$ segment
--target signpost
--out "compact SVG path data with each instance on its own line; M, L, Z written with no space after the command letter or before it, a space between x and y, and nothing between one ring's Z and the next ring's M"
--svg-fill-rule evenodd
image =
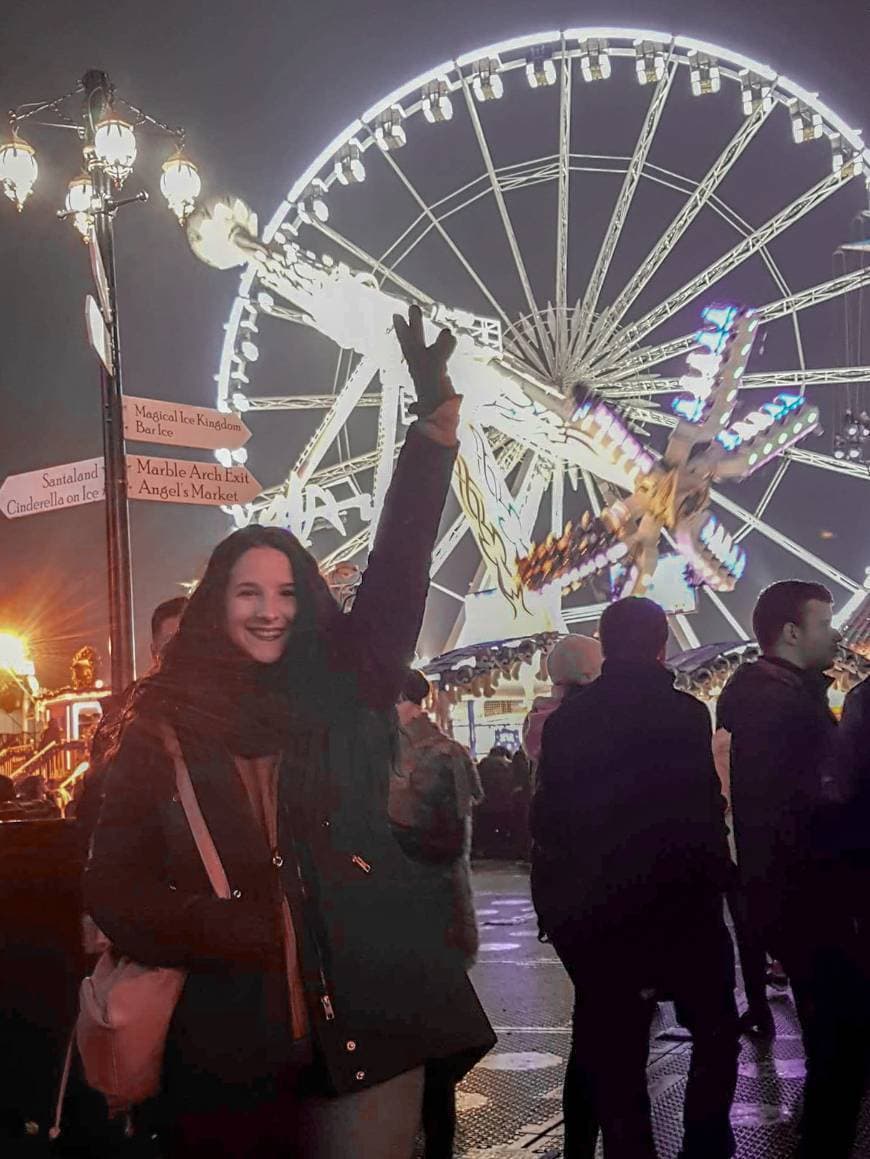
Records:
M100 457L59 466L9 476L0 487L0 510L4 516L11 519L103 500L105 496L104 463Z
M241 448L251 438L251 431L237 414L225 413L211 408L139 398L125 395L123 401L124 435L127 440L211 450L222 448L233 450Z
M128 497L143 500L213 506L243 504L252 500L262 489L260 483L243 467L225 468L215 464L132 454L127 454ZM104 464L102 457L9 476L0 488L0 513L11 519L96 502L105 498Z

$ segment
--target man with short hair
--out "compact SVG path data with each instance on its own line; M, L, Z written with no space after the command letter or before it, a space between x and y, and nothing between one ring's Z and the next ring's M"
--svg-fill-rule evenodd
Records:
M151 618L151 638L150 647L152 658L152 664L156 665L159 661L166 646L176 633L180 624L181 619L189 601L186 596L178 596L165 601L156 607Z
M712 760L710 715L699 701L677 690L664 662L669 627L664 611L650 600L630 597L610 605L600 619L600 638L604 659L601 677L554 711L544 725L537 788L532 807L532 892L542 931L548 936L575 985L572 1050L564 1087L565 1159L593 1159L600 1123L607 1159L655 1159L646 1073L651 1022L657 997L674 999L680 1020L693 1035L692 1060L685 1097L683 1159L727 1159L735 1153L729 1113L737 1078L738 1041L732 945L723 918L723 895L732 875L719 783Z
M826 790L836 738L836 722L828 703L829 676L824 675L833 662L840 637L832 625L832 597L824 586L794 579L773 584L759 595L752 622L762 655L756 662L743 664L726 685L717 707L718 724L731 734L731 795L739 877L748 919L769 952L781 961L789 978L803 1032L807 1064L800 1156L804 1159L845 1159L851 1151L863 1089L865 996L858 969L856 937L841 861L843 850L842 815Z
M75 807L75 818L83 843L87 846L97 822L101 806L106 769L105 762L105 752L112 732L112 728L125 708L132 690L137 686L135 682L126 689L114 694L103 706L103 715L92 736L90 748L90 767L85 774L83 787ZM152 662L149 672L154 672L159 665L163 651L178 629L181 619L189 601L184 595L164 601L155 608L152 614L150 648Z

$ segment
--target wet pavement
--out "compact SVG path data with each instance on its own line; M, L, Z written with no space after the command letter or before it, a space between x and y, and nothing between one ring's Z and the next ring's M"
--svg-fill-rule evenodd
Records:
M458 1093L459 1125L456 1159L555 1159L562 1154L561 1086L570 1043L571 985L551 946L537 941L537 924L529 898L528 870L521 865L489 863L475 867L475 897L482 945L472 979L499 1037L496 1047L463 1082ZM737 1159L786 1159L793 1153L804 1073L803 1055L797 1022L789 994L770 991L778 1035L771 1045L743 1040L732 1120L738 1143ZM660 1159L675 1159L680 1145L682 1103L691 1046L675 1023L671 1005L662 1003L653 1027L648 1074L655 1134ZM854 1156L870 1159L870 1115L866 1104ZM737 998L741 1011L745 1005L741 993Z

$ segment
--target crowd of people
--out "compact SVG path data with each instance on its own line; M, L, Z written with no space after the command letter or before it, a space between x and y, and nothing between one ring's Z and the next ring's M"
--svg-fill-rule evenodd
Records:
M736 1153L729 1115L736 1085L740 1032L771 1038L776 1032L765 989L768 958L781 964L792 990L804 1040L806 1077L799 1149L800 1159L846 1159L851 1153L870 1060L870 945L867 938L870 763L870 686L862 684L849 693L839 726L829 706L828 691L837 643L830 592L818 584L787 580L765 589L754 610L754 629L762 657L737 669L717 702L717 744L724 784L717 773L710 716L704 704L677 690L664 662L669 627L664 612L648 599L624 599L605 609L600 622L602 675L559 705L543 726L532 811L532 893L543 933L550 940L575 985L572 1047L564 1086L565 1159L593 1159L600 1130L607 1159L655 1159L645 1072L654 1003L669 999L693 1040L684 1111L683 1159L726 1159ZM736 1008L734 950L724 916L725 898L733 918L749 1007L741 1019ZM733 834L730 846L723 787L728 797Z
M729 1115L736 1085L740 1033L775 1034L765 988L768 959L781 963L793 992L808 1059L800 1159L846 1159L853 1141L870 1050L870 944L866 935L870 833L870 684L852 691L839 725L828 707L828 677L837 641L827 589L795 580L772 585L759 597L754 623L762 658L737 670L718 702L715 745L708 707L677 689L665 662L668 617L649 599L621 599L602 613L598 640L573 635L557 643L548 660L553 693L532 706L520 755L495 747L480 764L428 719L426 678L409 668L420 629L432 552L455 458L459 403L445 366L454 341L447 331L427 347L418 309L395 325L417 394L416 416L400 454L363 581L348 614L339 610L311 555L285 530L254 525L219 543L193 596L161 605L152 620L153 667L108 710L93 742L92 765L75 813L90 850L84 885L85 909L111 947L105 962L183 972L183 985L160 1044L156 1087L137 1111L168 1159L217 1155L250 1159L409 1159L422 1123L427 1159L450 1159L454 1152L457 1083L496 1042L468 975L478 949L470 855L528 857L541 938L551 942L575 987L572 1044L564 1086L565 1159L593 1159L600 1132L607 1159L655 1159L646 1067L654 1005L668 999L692 1038L681 1159L727 1159L736 1153ZM725 902L736 934L749 1008L741 1018L735 1002L735 956ZM0 811L18 805L0 783Z

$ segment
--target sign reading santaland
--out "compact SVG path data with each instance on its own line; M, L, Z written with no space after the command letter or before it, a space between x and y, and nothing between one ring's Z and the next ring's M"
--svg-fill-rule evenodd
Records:
M222 448L234 450L243 446L251 436L251 431L237 414L223 412L210 408L125 396L123 402L124 434L127 440L211 450Z
M132 454L127 454L128 496L134 499L212 506L243 504L254 499L261 490L259 482L243 467L226 468L213 464ZM104 465L102 457L7 477L0 490L0 512L9 519L100 501L105 497Z

